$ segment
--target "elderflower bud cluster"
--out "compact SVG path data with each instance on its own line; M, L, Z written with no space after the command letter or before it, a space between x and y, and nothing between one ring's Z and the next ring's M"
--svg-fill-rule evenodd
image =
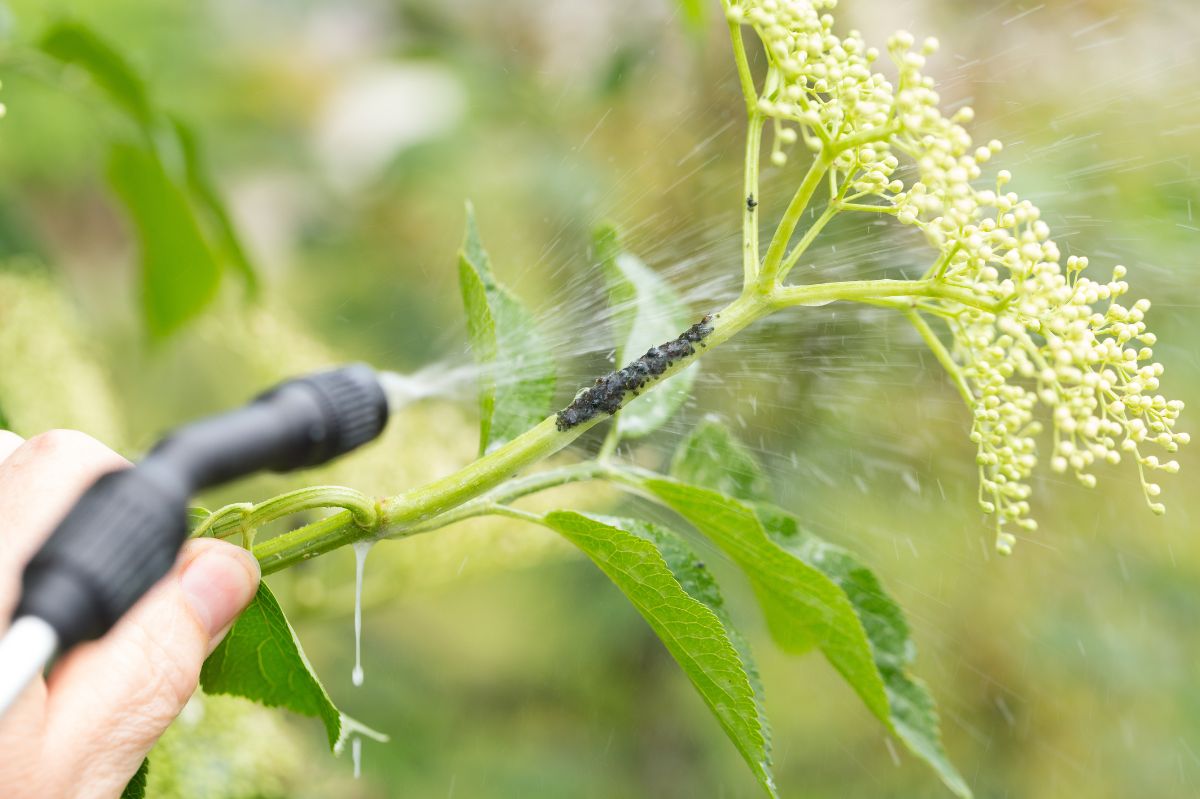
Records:
M845 136L886 125L892 113L894 87L882 76L870 68L880 52L867 46L856 31L843 38L833 34L833 17L823 11L836 7L836 0L744 0L726 6L729 19L752 26L761 38L772 67L758 103L759 112L774 121L776 133L772 161L780 166L788 159L783 147L797 140L798 129L808 147L816 152L835 135ZM886 145L879 154L886 155Z
M925 307L945 318L954 342L953 356L969 389L980 482L980 507L996 517L998 550L1007 554L1015 541L1012 529L1037 530L1030 513L1030 478L1039 458L1038 440L1046 427L1036 414L1040 405L1048 412L1052 471L1073 473L1084 486L1095 486L1094 464L1134 460L1151 511L1164 513L1152 472L1176 473L1178 461L1142 453L1150 444L1172 454L1190 438L1174 428L1184 404L1157 393L1163 368L1152 356L1156 338L1145 326L1148 300L1126 301L1125 267L1115 266L1108 281L1085 276L1087 257L1064 256L1036 205L1005 188L1013 178L1006 169L985 180L983 167L1004 149L999 140L976 146L965 127L975 116L968 106L944 116L933 80L921 72L938 43L928 38L917 51L913 35L898 31L886 45L898 74L896 85L869 67L879 55L854 31L842 39L832 32L834 0L738 0L728 5L729 18L752 27L763 41L770 63L757 111L776 123L775 163L786 160L780 147L796 137L781 135L794 123L812 149L830 156L834 182L841 178L840 202L878 200L877 210L894 214L900 223L919 228L938 256L925 277L946 289ZM916 180L906 187L896 176L900 155L914 165Z

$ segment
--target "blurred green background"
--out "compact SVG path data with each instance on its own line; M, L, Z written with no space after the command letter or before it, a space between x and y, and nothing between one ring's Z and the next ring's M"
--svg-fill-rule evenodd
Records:
M737 85L715 0L705 23L689 24L669 0L171 0L9 0L0 4L0 98L9 108L0 133L0 416L18 433L77 426L135 458L170 424L240 401L283 375L351 358L402 371L469 364L454 265L466 197L473 200L499 275L536 309L559 359L562 397L602 369L609 347L587 232L601 219L619 222L631 247L678 285L699 315L736 291L742 135ZM992 556L990 527L978 512L968 412L910 330L883 311L829 305L774 318L707 360L687 414L629 456L655 466L700 414L722 413L770 465L779 498L822 534L861 553L906 608L920 648L918 667L940 704L947 749L980 796L1188 796L1200 791L1200 547L1192 531L1200 514L1200 461L1184 451L1180 476L1163 480L1168 516L1150 515L1128 464L1102 471L1096 491L1045 475L1034 493L1041 530L1006 560ZM196 701L153 756L152 785L165 797L752 797L757 790L736 753L646 625L591 564L543 532L508 521L473 524L374 549L367 566L363 688L351 688L353 555L343 551L271 579L335 700L351 714L392 735L391 744L365 743L363 779L323 751L320 725L227 700ZM1014 188L1040 205L1065 253L1088 253L1099 274L1126 263L1133 295L1150 297L1166 393L1200 409L1200 181L1200 6L1174 0L1021 1L845 0L838 19L878 44L897 26L942 40L930 67L948 104L968 100L977 110L976 139L1002 138ZM43 31L65 18L92 26L145 76L150 98L194 128L262 286L255 300L226 257L215 300L168 337L148 333L139 296L138 233L107 179L111 146L137 134L83 72L37 55ZM944 796L934 776L887 741L884 732L820 657L784 658L764 636L747 588L715 552L707 552L757 650L775 732L777 778L786 796ZM255 499L309 482L337 482L390 495L469 461L477 443L470 387L462 396L412 406L380 444L323 472L241 483L207 502ZM798 279L896 276L925 266L929 256L905 233L859 220L835 228ZM769 219L798 179L798 165L768 170L761 205ZM621 498L585 485L547 501L610 508Z

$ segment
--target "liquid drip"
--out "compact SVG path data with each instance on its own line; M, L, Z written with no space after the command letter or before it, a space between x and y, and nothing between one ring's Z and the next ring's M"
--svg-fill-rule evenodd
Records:
M361 778L361 747L362 741L360 737L355 736L352 740L351 744L352 748L353 769L353 774L355 779Z
M355 640L355 663L352 673L352 682L354 686L362 686L364 677L361 660L362 604L363 576L366 558L374 542L358 542L353 545L356 561L355 586L354 630ZM359 741L355 739L355 745Z

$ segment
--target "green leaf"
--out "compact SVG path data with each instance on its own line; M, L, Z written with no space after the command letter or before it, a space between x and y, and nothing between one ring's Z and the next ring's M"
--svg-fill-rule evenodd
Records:
M950 761L943 747L935 704L925 684L909 672L917 653L902 610L883 588L875 574L847 550L825 541L803 529L794 515L774 506L759 503L755 508L756 514L771 538L789 552L825 574L843 590L854 607L872 645L875 663L886 688L890 712L890 727L912 752L931 766L950 790L960 797L971 797L971 790Z
M242 278L250 295L255 297L259 288L258 275L247 255L223 200L212 179L203 155L198 137L189 125L177 118L171 119L183 158L184 176L194 204L201 213L220 248L223 258Z
M768 755L770 751L770 727L762 702L764 692L760 677L749 643L733 624L718 585L711 573L695 553L677 533L662 526L638 520L604 517L593 517L638 536L654 544L667 566L686 593L709 608L724 626L727 636L740 656L742 668L746 672L755 696L760 728Z
M744 500L767 500L773 495L770 481L754 455L732 433L724 424L710 416L699 423L677 449L672 461L670 471L671 475L682 482L711 489L725 495Z
M756 517L771 540L808 565L822 572L845 593L862 625L871 646L874 662L886 691L889 713L885 723L913 753L931 766L950 790L960 797L970 796L970 789L949 760L943 748L935 704L926 686L909 672L917 654L903 612L883 588L875 574L847 550L827 542L803 529L795 516L765 502L752 504ZM756 458L723 425L714 420L705 420L678 449L671 468L675 478L747 500L765 499L770 493Z
M666 550L681 568L685 580L700 596L691 595L676 577L655 544L669 540L665 532L643 522L619 520L620 525L568 511L548 513L544 522L585 552L622 592L643 616L687 675L768 794L776 795L770 771L769 736L764 726L750 673L730 637L726 625L713 607L724 607L714 585L687 554L668 542Z
M476 360L482 367L480 378L481 454L514 438L542 420L548 412L553 399L555 382L554 367L530 313L507 289L495 280L488 255L481 243L472 205L467 204L466 236L459 254L459 279L467 320L468 335Z
M785 650L798 653L817 646L857 693L870 711L883 721L888 721L888 703L884 685L876 668L866 633L845 593L823 573L800 560L769 538L750 505L706 489L665 479L645 479L644 486L713 541L747 573L763 608L772 635Z
M302 715L319 718L324 724L331 749L337 753L351 734L362 734L385 742L387 737L368 728L338 711L314 672L281 608L265 583L260 583L256 596L205 663L201 671L200 686L209 694L226 694L244 697L269 707L282 707Z
M220 271L214 255L219 254L245 281L252 295L257 291L257 277L204 163L197 140L190 128L174 118L170 128L163 127L164 116L154 106L142 78L109 42L81 23L67 22L50 27L40 45L49 56L84 69L115 105L135 122L145 140L141 149L118 144L110 160L109 178L137 226L142 250L142 304L147 328L156 338L168 335L197 313L213 298ZM172 177L163 164L180 162L182 174ZM208 247L210 232L215 248Z
M616 228L606 225L597 229L593 235L595 252L605 274L616 339L616 362L619 367L641 356L646 350L678 336L690 323L687 308L668 284L635 256L620 249ZM687 399L696 376L696 368L694 364L667 380L664 385L627 403L614 420L620 438L638 438L653 432L669 420Z
M89 28L75 22L62 22L50 28L41 41L41 49L49 55L65 63L75 64L85 70L100 87L107 93L117 106L126 112L144 129L149 130L153 125L154 116L144 83L136 72L115 49Z
M205 240L184 194L169 178L156 154L148 148L132 144L117 144L112 149L108 172L109 181L127 209L134 223L140 244L142 264L142 307L144 320L151 335L159 338L167 336L199 313L215 295L221 272Z
M144 799L146 793L149 770L149 758L144 758L138 769L125 787L121 795L121 799Z

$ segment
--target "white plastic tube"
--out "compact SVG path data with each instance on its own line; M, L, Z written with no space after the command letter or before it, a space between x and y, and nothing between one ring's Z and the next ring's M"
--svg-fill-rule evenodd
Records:
M40 674L57 649L58 639L54 629L46 622L34 616L25 616L16 620L0 640L0 720L29 683Z

